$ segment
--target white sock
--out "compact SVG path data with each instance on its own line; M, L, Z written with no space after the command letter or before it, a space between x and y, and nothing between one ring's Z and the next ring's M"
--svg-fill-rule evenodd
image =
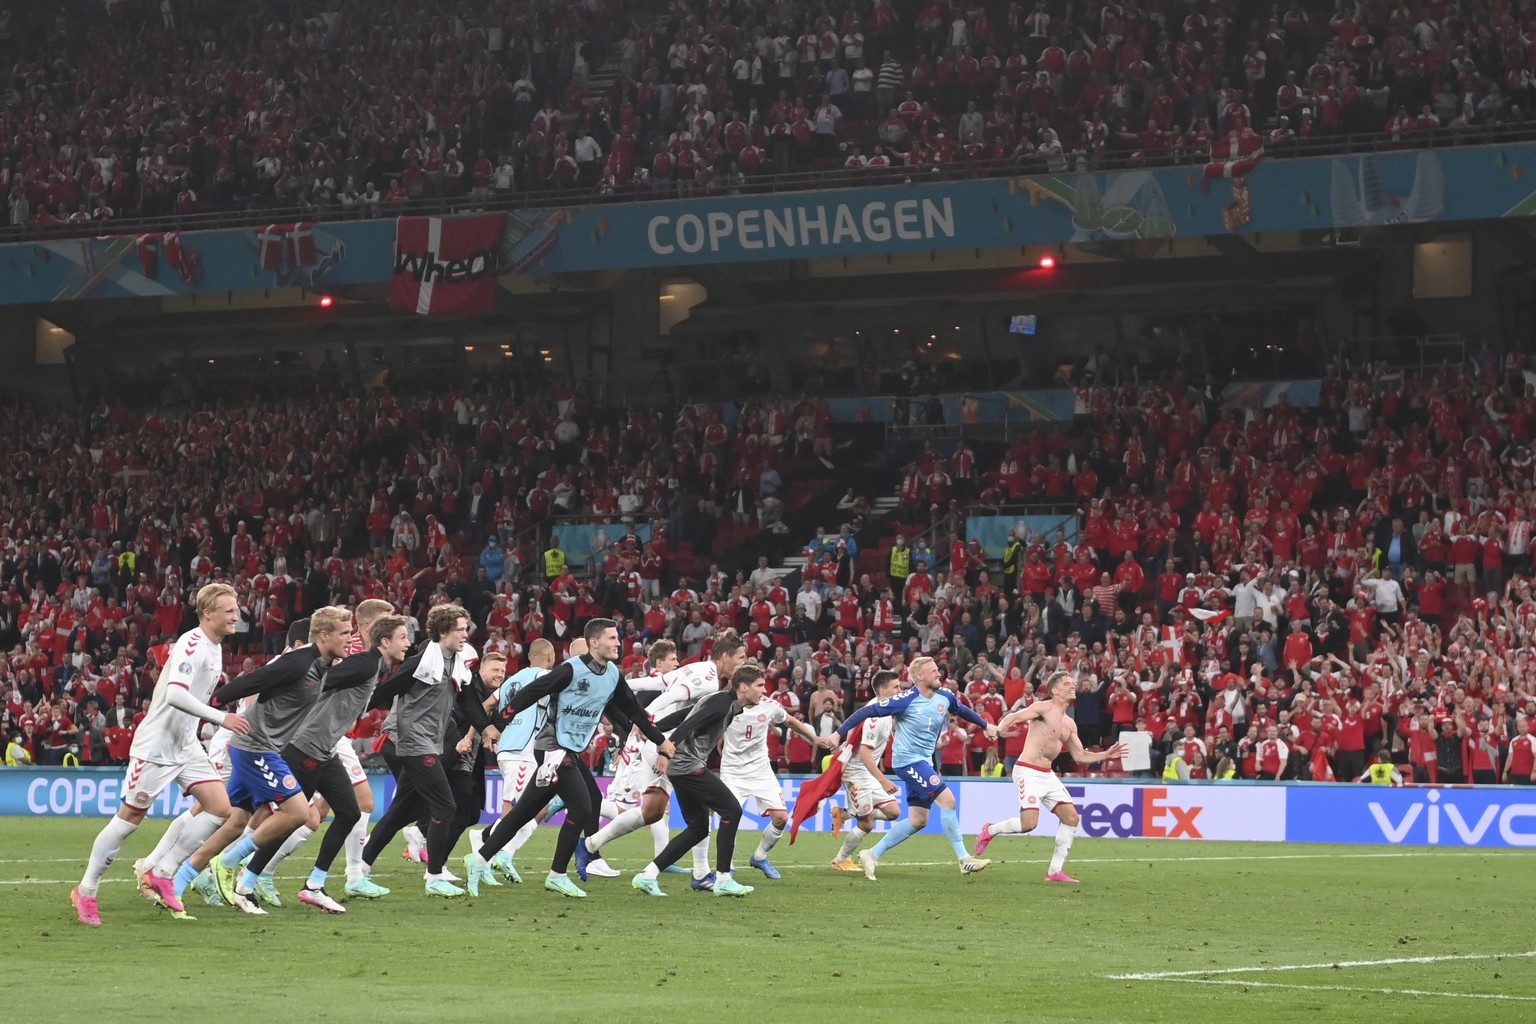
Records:
M483 844L483 839L484 831L480 829L471 829L467 833L470 843L471 850L477 852Z
M643 812L637 807L621 812L593 835L585 840L589 851L597 854L605 844L639 829L645 825Z
M510 856L514 856L533 834L538 826L536 821L529 821L515 833L504 849Z
M849 860L869 833L856 825L846 830L842 844L834 860Z
M277 852L269 862L264 872L267 876L274 875L279 865L299 847L307 839L314 834L314 830L307 825L302 825L289 835Z
M200 812L185 825L176 844L155 866L155 872L162 877L172 878L183 862L199 849L224 823L228 819L215 816L207 812Z
M691 849L693 866L692 870L693 878L702 879L710 873L708 857L709 851L709 837L707 836Z
M609 799L604 799L600 805L600 817L611 821L619 816L625 810L616 803Z
M653 840L654 854L659 855L671 841L671 831L665 820L652 823L649 827Z
M1059 828L1054 841L1054 854L1050 862L1049 873L1061 872L1075 837L1076 827L1062 824Z
M731 880L732 874L731 870L717 874L715 885L718 885L724 882Z
M195 817L195 813L190 807L174 819L154 849L145 860L148 865L153 867L159 864L161 860L168 856L177 844L185 827Z
M758 860L765 859L776 844L784 834L784 829L771 824L761 835L760 841L752 858Z
M434 873L429 871L424 873L424 878L428 883L443 879L444 876L442 872Z
M368 820L367 816L362 816L348 836L344 846L347 880L349 884L360 880L368 874L362 859L363 850L366 845Z
M100 880L106 869L114 862L125 840L140 826L114 815L100 832L93 843L87 868L78 887L82 895L94 897L97 893Z
M659 878L660 870L654 861L644 868L642 873L643 877L651 880L655 880Z
M1019 816L990 823L989 830L993 835L1020 834L1024 831Z

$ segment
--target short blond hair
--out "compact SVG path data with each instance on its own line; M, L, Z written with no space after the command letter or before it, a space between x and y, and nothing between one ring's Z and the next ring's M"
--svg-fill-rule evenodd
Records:
M924 656L914 659L908 666L909 676L915 676L919 670L931 666L937 670L937 664L933 658L928 656Z
M352 615L348 608L336 606L328 606L317 609L310 617L309 639L313 641L321 632L340 633L349 633Z
M505 663L508 661L507 657L504 653L497 651L485 653L481 658L481 664L484 665L490 663Z
M357 632L366 636L372 623L383 616L393 614L395 609L390 602L374 598L363 600L357 607L356 614Z
M224 583L209 583L198 590L196 601L196 606L200 616L210 614L219 599L226 596L234 598L238 601L237 593L231 585Z

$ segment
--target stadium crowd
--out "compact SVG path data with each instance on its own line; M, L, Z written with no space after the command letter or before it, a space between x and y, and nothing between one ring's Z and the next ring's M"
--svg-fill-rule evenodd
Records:
M0 182L10 226L41 226L229 210L282 209L306 216L385 215L408 200L462 196L469 202L524 192L734 189L765 172L946 173L980 162L1011 171L1090 169L1108 160L1205 165L1207 177L1239 177L1261 157L1284 155L1301 138L1383 132L1395 145L1527 123L1536 89L1536 32L1527 16L1484 0L1448 5L1313 0L1113 3L845 0L822 4L744 0L623 2L416 0L258 0L194 5L177 0L110 0L105 4L0 6L0 57L14 60L0 117Z
M1185 382L1081 388L1074 424L1030 429L1003 449L927 446L902 472L894 527L851 491L838 505L846 524L811 537L797 587L761 558L755 568L714 564L689 579L669 564L685 537L708 560L714 519L752 521L794 468L786 445L831 425L813 402L745 408L734 431L717 409L607 416L571 395L518 408L477 393L205 409L173 416L102 406L85 423L9 411L2 432L9 466L0 603L6 726L36 760L118 758L153 677L151 648L186 622L188 596L213 577L236 583L247 622L230 663L278 648L288 619L320 604L384 597L423 619L425 607L454 598L473 611L477 643L512 660L540 635L562 647L587 617L612 612L622 624L626 672L645 673L645 643L672 638L685 661L706 657L716 628L735 627L768 670L774 698L824 736L869 696L873 673L931 654L967 703L990 721L1030 702L1049 671L1062 666L1078 674L1077 726L1091 747L1132 731L1148 738L1148 771L1189 778L1255 777L1353 781L1384 757L1415 782L1532 782L1536 679L1529 643L1536 621L1531 552L1534 386L1514 357L1418 376L1367 370L1324 378L1315 408L1285 400L1228 408ZM965 514L1007 508L1011 501L1077 511L1077 536L1016 533L1000 561L963 540ZM626 529L577 579L554 534L529 532L561 509L607 523L649 520L649 540ZM950 773L1002 774L1023 747L1019 733L994 743L957 723L944 736L938 761ZM818 756L799 734L785 734L770 749L780 769L811 771ZM588 755L600 767L618 743L604 730ZM242 465L233 451L266 453L267 465Z
M196 590L209 581L231 582L240 593L241 625L225 652L231 675L281 650L289 621L321 606L383 597L422 623L430 606L453 600L472 610L483 649L504 651L517 667L527 643L538 636L566 637L573 623L620 606L629 612L631 633L680 617L689 582L676 576L678 566L705 565L720 532L742 542L783 515L779 469L793 463L792 423L808 431L820 414L813 402L746 406L727 428L717 410L684 407L671 417L645 410L593 411L579 391L558 388L549 399L513 404L496 385L418 394L316 395L307 399L203 405L170 412L105 403L81 418L9 405L0 420L0 459L8 468L0 508L0 729L38 762L121 760L156 679L154 648L189 627ZM590 549L562 549L559 525L574 519L614 524L592 574Z

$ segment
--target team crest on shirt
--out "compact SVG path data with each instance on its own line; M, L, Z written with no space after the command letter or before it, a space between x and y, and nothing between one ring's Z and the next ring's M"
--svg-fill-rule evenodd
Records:
M767 721L767 714L760 714L757 716L757 720L759 723L763 723Z
M587 693L590 687L589 682L586 678L582 678L577 683L576 688L578 693L583 694Z
M1038 798L1034 795L1030 795L1027 799L1027 803L1032 806L1038 803Z

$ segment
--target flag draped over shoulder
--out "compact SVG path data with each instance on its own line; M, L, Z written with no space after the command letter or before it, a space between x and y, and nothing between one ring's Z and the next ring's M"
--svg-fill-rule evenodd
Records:
M792 813L790 836L791 846L795 841L799 829L803 822L816 813L821 803L841 788L844 763L834 756L828 768L816 778L807 781L800 786ZM862 723L848 737L847 742L855 751L862 738Z

